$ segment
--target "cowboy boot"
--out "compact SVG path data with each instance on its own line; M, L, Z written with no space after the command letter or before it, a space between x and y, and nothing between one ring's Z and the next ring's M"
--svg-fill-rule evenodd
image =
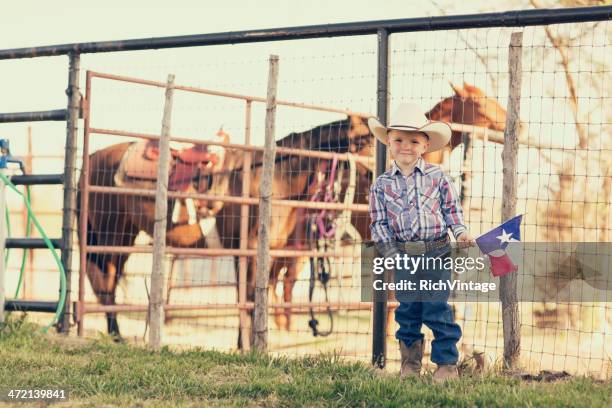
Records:
M423 339L414 341L408 348L402 340L399 341L400 345L401 363L400 378L405 378L409 376L420 376L424 349L423 344Z
M455 364L450 364L448 365L439 365L433 375L433 381L437 383L441 383L452 379L456 379L459 377L457 367Z

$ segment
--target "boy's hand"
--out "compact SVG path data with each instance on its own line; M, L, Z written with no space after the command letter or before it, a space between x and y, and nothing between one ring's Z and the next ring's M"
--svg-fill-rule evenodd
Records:
M458 237L456 238L459 248L465 248L475 246L475 242L473 238L471 237L469 233L465 232Z

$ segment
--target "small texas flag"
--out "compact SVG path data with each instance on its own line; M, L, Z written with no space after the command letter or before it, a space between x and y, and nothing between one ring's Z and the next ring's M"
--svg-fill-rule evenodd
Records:
M501 225L475 239L478 246L483 253L489 256L491 264L491 272L494 277L503 276L517 271L518 266L513 263L506 252L506 248L510 242L515 242L520 241L520 226L523 215L519 215L505 222Z

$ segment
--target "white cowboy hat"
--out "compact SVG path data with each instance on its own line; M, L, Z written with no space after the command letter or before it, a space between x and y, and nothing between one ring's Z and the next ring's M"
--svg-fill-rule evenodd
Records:
M389 126L382 125L380 121L373 117L368 119L368 125L371 131L381 143L388 145L388 138L387 134L389 130L417 131L425 133L429 139L429 149L425 152L431 152L441 149L449 143L451 135L451 128L447 123L436 121L429 121L424 114L418 105L407 103L399 106L389 122Z

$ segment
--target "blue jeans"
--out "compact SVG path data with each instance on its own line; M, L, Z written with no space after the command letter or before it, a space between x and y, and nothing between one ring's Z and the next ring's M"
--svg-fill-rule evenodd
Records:
M395 337L409 347L413 342L424 338L421 329L423 323L432 330L434 337L431 358L432 362L439 365L456 364L458 360L458 350L456 345L462 334L460 326L454 322L454 315L450 306L447 302L450 292L445 290L432 293L426 291L414 296L403 297L406 299L431 299L427 301L402 301L402 295L395 294L400 302L395 312L395 319L399 326ZM416 276L420 279L425 278L431 278L436 281L441 280L451 279L451 271L437 269L424 271L420 270L411 278ZM437 256L443 251L427 255ZM396 271L396 278L403 276Z

